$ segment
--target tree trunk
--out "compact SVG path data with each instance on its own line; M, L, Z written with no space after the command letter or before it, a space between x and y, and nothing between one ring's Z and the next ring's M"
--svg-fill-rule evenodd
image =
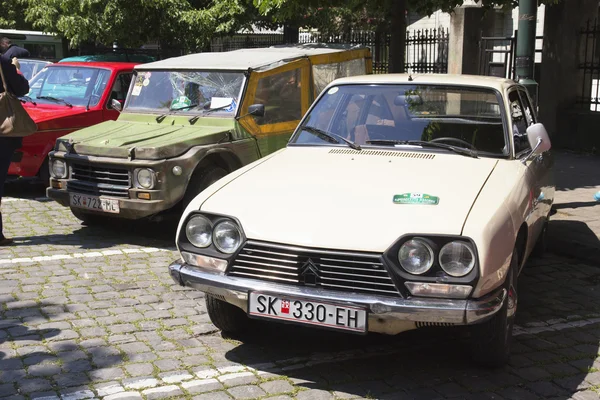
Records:
M391 7L390 18L391 33L389 51L390 51L388 73L401 73L405 72L406 31L406 20L405 16L406 10L406 0L394 0Z

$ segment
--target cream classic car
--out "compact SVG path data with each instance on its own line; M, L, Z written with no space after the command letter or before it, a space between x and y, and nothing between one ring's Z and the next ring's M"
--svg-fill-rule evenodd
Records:
M554 195L550 141L524 87L510 80L473 76L389 74L338 79L327 86L307 112L285 148L224 177L199 194L187 207L178 226L177 244L181 259L169 265L170 274L177 283L204 291L209 315L216 327L229 332L244 331L250 318L308 325L360 334L375 332L394 334L427 326L467 325L472 359L482 365L499 366L508 362L513 324L517 307L517 279L528 257L545 249L545 235Z

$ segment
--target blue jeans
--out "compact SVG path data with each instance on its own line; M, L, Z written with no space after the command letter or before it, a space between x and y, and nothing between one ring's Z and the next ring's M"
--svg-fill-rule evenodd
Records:
M22 138L18 137L0 137L0 203L3 196L4 190L4 183L8 174L8 171L11 161L14 152L22 146ZM2 219L2 215L0 210L0 239L4 238L3 232Z

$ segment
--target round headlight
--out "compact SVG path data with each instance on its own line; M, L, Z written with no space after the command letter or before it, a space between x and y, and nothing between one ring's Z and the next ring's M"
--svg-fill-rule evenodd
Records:
M434 254L432 248L424 241L417 239L412 239L404 243L400 248L398 255L399 261L402 267L409 273L418 275L423 274L429 270L432 267L434 259Z
M214 233L214 243L216 248L221 252L229 254L234 253L238 249L241 244L241 234L239 229L236 224L230 221L224 221L219 223L215 226Z
M473 250L466 242L455 241L447 244L441 249L439 256L440 265L447 274L454 277L459 277L467 275L474 267L475 263L475 255Z
M154 181L153 180L153 172L149 169L139 169L137 173L137 181L140 186L145 189L151 189L153 185Z
M66 162L62 160L58 159L52 161L51 168L51 172L53 177L56 178L66 178L67 176L67 169Z
M205 216L198 215L191 218L188 222L186 226L186 234L187 238L191 244L197 247L202 248L208 247L212 241L212 224Z

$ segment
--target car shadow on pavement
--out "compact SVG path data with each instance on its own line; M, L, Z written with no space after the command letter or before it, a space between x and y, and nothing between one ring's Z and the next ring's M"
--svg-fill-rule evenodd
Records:
M331 391L342 397L362 396L381 399L441 399L446 398L493 399L535 399L542 398L569 399L577 393L600 387L600 363L597 359L600 336L600 272L597 268L551 257L531 261L524 270L519 281L519 307L513 340L512 358L507 366L496 369L484 369L472 363L466 352L468 337L462 328L429 328L406 332L393 337L380 335L353 336L286 325L258 323L250 334L234 338L238 345L226 353L227 360L248 365L266 374L284 375L302 389L314 390L302 398L317 398L322 390ZM585 395L594 396L598 395L592 392Z
M136 246L166 248L174 248L175 242L176 225L172 223L166 223L160 224L152 222L111 221L110 223L89 226L83 225L69 233L61 234L46 234L30 236L12 236L15 242L10 246L25 246L68 244L76 248L92 250L109 249L116 247Z
M20 394L32 398L50 396L54 396L58 393L68 393L75 390L79 387L93 382L96 375L101 374L108 368L123 361L121 355L108 351L108 347L97 343L95 347L90 342L86 348L78 342L78 334L64 318L67 317L60 311L64 306L46 302L39 306L16 308L11 308L16 304L3 294L0 298L0 303L6 309L0 313L0 397Z
M555 219L551 218L549 222L548 231L548 248L552 250L555 254L567 257L575 257L586 262L598 265L600 261L600 240L595 232L590 228L586 222L570 219Z

